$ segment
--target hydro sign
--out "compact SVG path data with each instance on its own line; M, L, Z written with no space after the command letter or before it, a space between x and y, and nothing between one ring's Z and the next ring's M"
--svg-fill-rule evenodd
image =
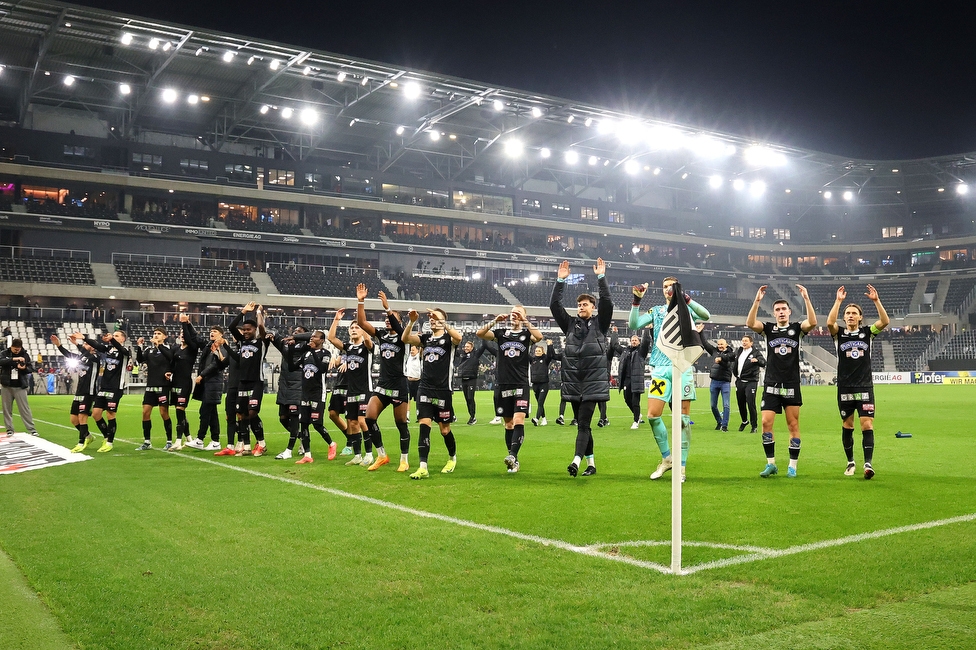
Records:
M963 385L976 385L976 371L925 371L925 372L912 372L912 383L919 384Z

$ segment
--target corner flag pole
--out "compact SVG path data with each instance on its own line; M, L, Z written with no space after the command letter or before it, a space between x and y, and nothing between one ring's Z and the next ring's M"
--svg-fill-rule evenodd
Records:
M684 294L679 283L673 283L667 313L663 322L661 331L658 335L657 346L672 360L671 393L672 423L671 435L672 441L672 462L674 466L676 454L678 467L672 469L672 511L671 572L676 575L681 574L682 530L681 439L682 421L681 405L683 384L682 377L704 351L699 334L695 331L691 321L691 315L684 299Z

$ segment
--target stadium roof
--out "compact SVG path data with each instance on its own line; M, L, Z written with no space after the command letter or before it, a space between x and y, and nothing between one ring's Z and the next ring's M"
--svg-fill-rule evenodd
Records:
M856 160L628 114L608 108L298 47L54 2L0 0L0 119L23 125L33 104L73 108L91 112L129 138L141 130L193 136L215 151L234 144L279 147L287 158L342 162L365 169L451 181L483 180L508 187L522 187L529 179L544 180L563 191L578 195L596 186L611 194L626 191L630 200L659 188L670 189L688 205L738 191L745 201L752 192L773 206L802 211L828 202L858 204L907 215L924 206L927 211L963 212L976 153L906 161Z

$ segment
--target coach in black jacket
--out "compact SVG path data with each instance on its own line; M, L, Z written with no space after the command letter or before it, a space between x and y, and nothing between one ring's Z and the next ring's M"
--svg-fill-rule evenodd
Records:
M726 339L719 339L714 347L706 338L702 337L703 346L708 354L711 355L713 363L710 372L710 405L712 413L716 421L716 430L728 431L727 427L730 413L730 391L732 375L732 366L735 361L734 351L728 346ZM721 414L718 409L718 400L720 394L723 401L723 409Z
M762 353L753 347L753 339L751 335L747 334L742 337L741 342L742 346L735 351L732 366L732 371L736 378L736 397L741 420L739 431L743 431L747 424L747 407L748 409L748 422L751 426L751 433L757 432L757 421L756 398L761 369L765 366L766 361Z
M643 337L636 334L631 335L629 347L624 350L619 359L618 369L619 389L623 391L625 402L633 413L633 420L632 429L637 429L641 420L641 396L644 390L644 382L646 361L651 345L651 329L644 328Z
M607 361L607 336L610 329L614 309L605 275L606 266L602 258L598 258L593 270L597 276L599 295L598 303L590 294L580 294L577 298L577 316L569 316L561 301L566 279L571 275L568 260L560 264L550 303L550 309L556 322L565 335L563 363L565 378L561 386L561 393L573 406L578 426L574 459L567 469L571 476L576 477L583 456L588 460L588 466L582 475L587 476L597 473L593 458L593 441L591 433L592 416L598 402L609 401L609 365ZM594 307L599 310L594 314Z

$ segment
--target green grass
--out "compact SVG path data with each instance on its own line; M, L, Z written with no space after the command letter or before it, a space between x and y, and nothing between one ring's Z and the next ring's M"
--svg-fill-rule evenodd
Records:
M632 546L625 543L670 539L670 480L651 482L647 477L660 458L647 427L631 432L629 414L615 392L609 429L595 429L598 476L572 479L564 470L573 453L574 430L554 425L558 395L549 396L549 427L528 427L519 475L505 474L502 427L457 423L459 465L453 476L438 473L447 453L434 433L430 481L416 482L394 472L395 462L375 473L326 462L322 440L312 439L317 461L309 467L272 459L287 439L283 433L268 434L272 456L220 459L203 452L137 452L125 441L91 461L1 477L0 544L71 643L83 648L580 647L857 647L961 647L976 633L976 521L957 523L676 576L341 496L309 485L579 546L598 544L613 556L669 565L669 546ZM976 460L968 411L973 393L965 386L880 386L878 396L876 478L845 477L835 394L831 388L805 388L799 478L758 479L764 460L758 434L714 431L706 397L693 406L696 425L684 493L684 540L779 549L975 513ZM69 448L77 435L67 425L67 399L36 396L31 403L42 435ZM0 647L27 647L46 630L41 613L0 627ZM741 550L685 545L684 567L739 556ZM138 397L123 400L119 438L140 440ZM380 421L395 459L397 433L386 413ZM785 424L778 420L778 463L787 464ZM490 419L490 395L479 395L479 419ZM268 431L281 431L270 404L264 417ZM894 439L895 430L913 432L912 439ZM157 418L153 440L163 440Z

